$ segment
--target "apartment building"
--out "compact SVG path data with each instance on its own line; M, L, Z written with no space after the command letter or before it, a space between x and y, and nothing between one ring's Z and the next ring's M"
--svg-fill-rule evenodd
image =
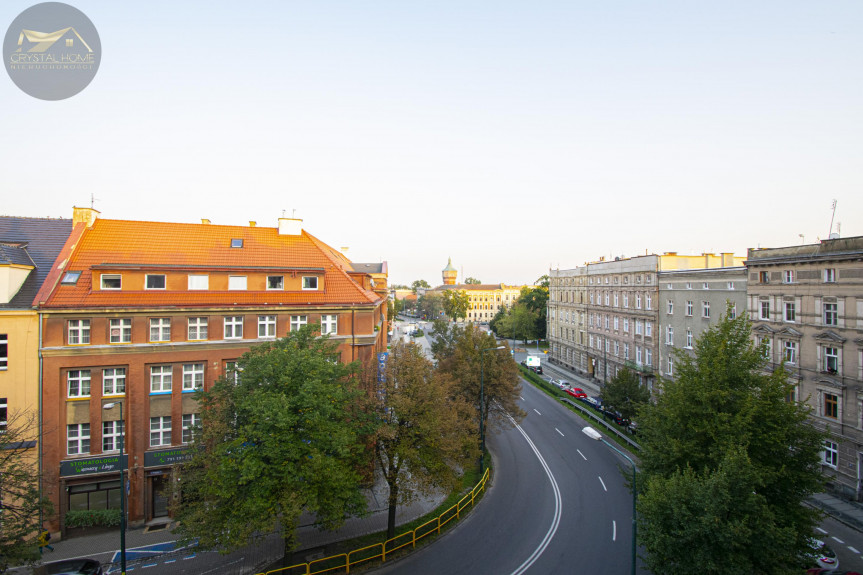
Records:
M41 317L43 374L42 379L44 434L43 467L49 494L58 513L48 527L56 533L67 510L119 507L119 470L129 464L128 508L130 525L162 520L170 514L173 464L183 459L194 428L200 421L193 391L208 388L219 378L237 376L236 361L253 345L280 337L307 324L320 323L321 331L339 344L342 361L371 360L386 349L386 263L358 264L302 229L302 220L281 217L277 227L237 226L131 221L100 219L94 210L77 210L82 232L68 241L49 280L37 296ZM125 458L119 453L120 437L125 441Z
M812 423L828 433L822 454L822 469L834 491L849 498L863 500L863 236L823 240L816 244L766 249L751 249L748 253L748 313L753 325L753 337L767 346L770 369L786 369L794 386L796 399L810 405Z
M663 378L674 379L674 350L684 350L691 354L695 343L702 333L714 324L726 311L727 303L731 304L732 318L746 309L747 301L746 293L747 277L746 267L735 267L661 271L658 275L658 355L657 367Z

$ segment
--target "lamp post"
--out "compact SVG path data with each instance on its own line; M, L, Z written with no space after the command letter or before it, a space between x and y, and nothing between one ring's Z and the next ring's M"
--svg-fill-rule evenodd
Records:
M108 410L112 409L119 404L120 412L120 422L122 427L119 439L120 457L121 495L121 527L120 536L121 558L121 575L126 575L126 549L125 542L126 520L126 488L124 478L126 467L123 463L124 449L125 423L123 417L123 402L112 402L103 405L103 409Z
M632 466L632 482L633 504L632 530L631 575L636 575L637 521L637 496L636 473L636 466L632 459L614 445L610 443L596 430L589 426L582 428L583 433L592 439L601 441L626 459Z
M483 353L487 351L505 349L505 346L502 345L497 347L481 349L480 351L481 361L481 378L480 401L480 433L481 445L480 468L481 475L484 471L485 442L484 425L484 372Z

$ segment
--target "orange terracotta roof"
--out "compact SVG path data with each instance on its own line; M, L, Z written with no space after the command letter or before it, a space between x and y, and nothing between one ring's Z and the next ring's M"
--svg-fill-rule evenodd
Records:
M72 251L64 270L80 270L82 274L75 286L56 283L42 308L183 306L234 305L280 305L375 304L381 302L381 296L362 287L349 277L350 263L342 254L304 231L299 236L279 235L277 228L97 219L91 228L86 229ZM93 267L113 267L166 268L250 269L257 268L270 270L317 269L323 272L323 289L319 291L157 291L147 290L91 291ZM231 239L243 239L243 248L231 248Z

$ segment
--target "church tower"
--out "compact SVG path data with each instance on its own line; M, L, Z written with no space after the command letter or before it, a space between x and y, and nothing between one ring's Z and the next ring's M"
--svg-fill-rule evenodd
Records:
M443 285L456 285L457 272L456 268L454 268L451 262L451 257L449 257L447 266L442 270Z

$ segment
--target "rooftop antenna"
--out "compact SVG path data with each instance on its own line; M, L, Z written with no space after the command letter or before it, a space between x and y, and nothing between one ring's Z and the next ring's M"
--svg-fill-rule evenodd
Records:
M282 218L285 218L285 214L286 210L283 209L282 212Z
M806 243L805 242L804 234L798 234L798 235L801 239L801 245Z
M94 195L95 194L91 192L91 209L94 209L94 206L96 199Z
M832 213L830 225L830 229L828 234L828 238L831 239L833 234L832 230L833 228L833 222L835 217L835 213L837 205L837 200L833 198L832 205Z

